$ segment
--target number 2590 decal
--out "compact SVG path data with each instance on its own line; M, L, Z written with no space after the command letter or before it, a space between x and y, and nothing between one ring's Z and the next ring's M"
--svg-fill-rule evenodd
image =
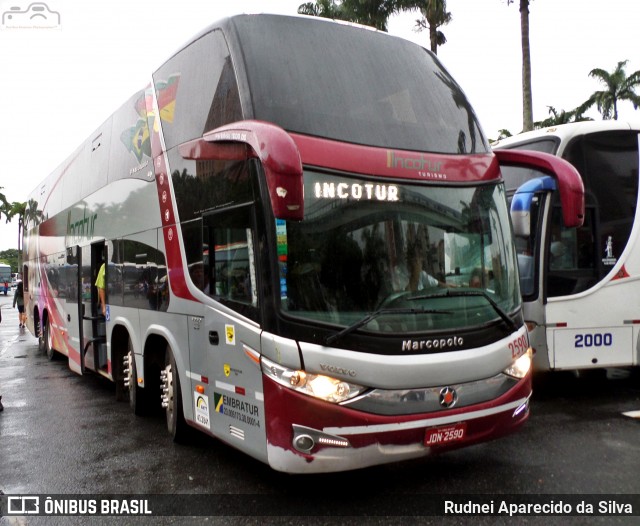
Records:
M613 343L613 337L611 333L589 333L585 334L575 334L574 346L577 348L592 347L611 346Z
M517 358L522 355L526 353L528 348L528 341L525 335L521 335L513 341L509 343L509 348L512 354L512 358Z

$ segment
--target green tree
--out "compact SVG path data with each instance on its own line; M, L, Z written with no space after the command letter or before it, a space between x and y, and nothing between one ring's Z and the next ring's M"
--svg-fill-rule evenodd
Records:
M433 53L437 55L437 47L446 43L446 37L438 28L448 24L452 19L451 13L447 11L446 0L423 0L415 3L415 7L419 9L424 18L416 20L416 25L418 32L427 29L429 32L430 48Z
M530 0L519 0L520 21L521 29L522 67L523 112L523 131L529 131L533 129L532 95L531 74L530 46L529 35L529 10ZM507 0L508 6L517 0Z
M618 62L617 66L613 72L608 72L602 69L598 68L591 70L589 74L590 77L600 80L605 86L604 90L594 92L589 98L580 108L584 111L595 105L603 117L603 120L618 119L618 103L621 101L629 101L633 103L635 110L640 104L640 96L636 93L636 89L640 86L640 71L635 71L627 77L625 70L628 60Z

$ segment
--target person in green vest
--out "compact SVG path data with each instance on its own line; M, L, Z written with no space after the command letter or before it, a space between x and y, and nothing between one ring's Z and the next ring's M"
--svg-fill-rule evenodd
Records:
M105 291L106 287L105 278L105 264L103 263L100 268L96 280L95 285L98 291L98 309L101 309L102 316L106 316L106 293Z

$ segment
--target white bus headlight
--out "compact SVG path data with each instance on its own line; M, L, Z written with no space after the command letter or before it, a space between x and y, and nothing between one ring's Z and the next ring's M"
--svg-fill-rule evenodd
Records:
M339 403L354 397L364 391L365 387L344 380L323 375L308 373L302 370L293 370L262 357L261 361L264 374L280 384L291 389L328 402Z
M532 350L533 349L529 348L526 353L521 356L514 361L510 366L503 371L503 373L519 379L524 378L529 371L531 367L532 359Z

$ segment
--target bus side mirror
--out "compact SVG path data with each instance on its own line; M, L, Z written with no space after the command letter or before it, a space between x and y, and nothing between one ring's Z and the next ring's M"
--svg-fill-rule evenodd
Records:
M287 220L302 220L304 212L303 191L303 172L301 158L297 147L290 135L281 128L265 122L248 120L226 125L204 134L203 138L188 142L179 147L180 154L186 159L201 160L245 160L251 158L259 159L264 170L272 208L275 218Z
M518 188L512 198L510 212L514 233L516 236L528 238L531 232L531 208L535 194L555 191L557 188L555 180L549 176L543 176L526 182Z
M562 208L564 227L571 228L582 226L585 214L584 191L584 185L580 175L573 165L562 159L553 155L541 152L522 150L493 150L500 164L537 170L547 174L555 180L559 191Z

